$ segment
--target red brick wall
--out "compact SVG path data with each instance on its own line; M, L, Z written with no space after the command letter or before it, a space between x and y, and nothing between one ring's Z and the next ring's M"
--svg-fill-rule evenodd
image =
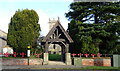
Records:
M82 59L82 65L85 66L111 66L111 59ZM2 59L2 65L28 65L28 59L22 59L24 58L20 59ZM43 61L43 59L30 59L29 61L29 65L42 65ZM0 61L1 61L1 60L0 59Z
M82 59L82 65L90 66L94 66L94 59Z
M82 65L87 66L111 66L111 59L82 59Z
M104 59L103 62L103 66L111 66L111 59Z
M28 59L2 59L2 65L28 65ZM43 60L41 59L29 59L29 65L42 65Z

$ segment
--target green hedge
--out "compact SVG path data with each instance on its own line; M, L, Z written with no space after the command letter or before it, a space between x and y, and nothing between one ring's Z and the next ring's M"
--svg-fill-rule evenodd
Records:
M57 54L49 54L49 60L54 61L60 61L61 59L61 55Z

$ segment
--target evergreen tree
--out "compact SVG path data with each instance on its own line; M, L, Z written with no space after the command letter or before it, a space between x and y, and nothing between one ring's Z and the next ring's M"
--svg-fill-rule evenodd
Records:
M106 24L112 22L110 23L115 22L114 20L118 19L118 18L120 15L119 11L120 13L120 2L114 2L116 3L108 2L76 2L71 4L70 5L70 10L67 14L66 12L66 17L70 20L72 19L80 21L84 23L85 22L91 23L92 22L97 23L101 23Z
M33 47L31 48L36 48L37 46L37 40L40 34L40 25L38 24L39 18L38 14L33 10L23 9L25 10L20 10L16 11L16 12L11 19L9 26L7 40L7 44L11 46L12 48L13 46L14 51L18 52L18 53L22 52L26 52L27 50L27 46L29 46L29 45Z
M117 52L113 50L118 50L118 48L116 48L118 41L120 34L119 35L120 30L119 30L118 26L120 26L120 22L119 18L120 14L120 2L113 2L115 3L109 2L96 2L98 3L92 2L77 2L70 4L70 10L67 14L66 12L66 17L71 21L68 26L69 33L70 35L73 39L75 43L71 44L70 47L71 52L75 52L80 53L78 52L87 53L99 53L97 52L106 53L115 53ZM118 33L118 35L115 34Z

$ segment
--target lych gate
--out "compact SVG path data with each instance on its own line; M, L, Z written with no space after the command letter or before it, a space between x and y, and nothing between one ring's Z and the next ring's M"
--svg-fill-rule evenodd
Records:
M66 65L71 65L71 56L69 52L69 44L73 42L73 41L69 35L64 29L58 20L57 22L56 20L56 23L49 32L46 36L42 41L42 45L43 45L45 49L44 54L43 64L48 64L48 54L49 52L48 47L52 44L57 44L61 46L61 50L62 60L65 61Z

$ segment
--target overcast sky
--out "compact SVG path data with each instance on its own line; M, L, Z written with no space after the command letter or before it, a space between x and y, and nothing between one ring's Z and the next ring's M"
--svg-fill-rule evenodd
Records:
M32 9L36 11L38 13L39 17L39 23L41 27L42 32L41 33L42 35L46 35L48 32L48 24L49 18L52 19L54 18L57 19L57 17L60 17L60 21L64 28L67 29L67 26L69 21L68 21L66 17L65 19L65 13L69 11L69 6L71 2L72 4L73 0L0 0L0 29L6 32L8 32L8 25L10 21L10 18L15 14L15 10L16 12L19 8L20 10L25 9Z

